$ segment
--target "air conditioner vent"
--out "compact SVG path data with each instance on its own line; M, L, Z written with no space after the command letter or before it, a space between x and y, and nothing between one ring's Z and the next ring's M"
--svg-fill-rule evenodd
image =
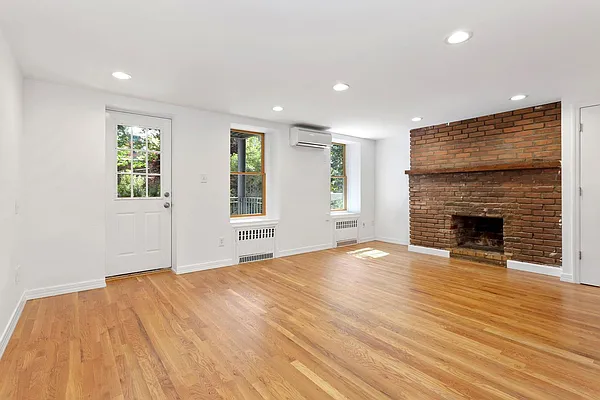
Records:
M325 149L330 147L332 143L332 135L327 132L297 127L292 127L290 130L290 144L294 147L306 147L320 149Z

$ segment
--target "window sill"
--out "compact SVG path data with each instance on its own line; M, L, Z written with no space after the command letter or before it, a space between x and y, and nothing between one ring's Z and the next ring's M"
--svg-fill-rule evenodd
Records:
M360 217L360 213L344 211L338 211L340 212L335 211L330 214L333 219L353 218L352 217L358 218Z
M234 227L246 227L253 226L251 227L258 226L270 226L277 225L280 221L277 219L270 219L266 217L241 217L237 218L230 218L230 224Z

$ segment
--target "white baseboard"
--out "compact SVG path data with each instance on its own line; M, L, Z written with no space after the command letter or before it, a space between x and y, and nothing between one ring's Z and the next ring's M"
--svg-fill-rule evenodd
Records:
M209 262L189 265L181 266L172 268L177 275L207 270L231 266L236 264L233 259L222 260ZM324 250L333 248L331 244L322 244L324 245L311 246L302 248L280 251L277 253L277 258Z
M411 252L419 253L423 254L436 256L446 258L450 258L450 253L449 251L440 249L424 247L420 246L409 245L408 247L408 251Z
M285 257L300 254L307 253L324 250L331 249L333 245L329 244L324 244L322 245L312 246L294 249L279 251L278 256L281 257Z
M403 245L407 246L408 244L406 241L398 239L385 237L376 237L375 240L387 243L394 244Z
M5 350L16 327L18 321L25 306L26 300L25 292L23 292L10 318L4 331L0 337L0 358L1 358Z
M178 275L207 270L219 268L226 267L234 265L233 259L225 259L221 260L203 263L181 266L173 268L173 271Z
M74 283L54 286L44 288L25 290L25 298L28 300L41 298L72 293L106 287L106 282L104 278L98 279Z
M511 260L507 260L507 268L510 269L540 274L552 276L557 277L561 277L562 272L562 268L553 267L539 264L534 264L530 263Z
M561 281L564 282L572 283L576 283L574 279L574 278L573 274L569 274L561 273L560 278Z
M374 241L377 239L374 237L366 237L368 238L363 238L359 240L359 243L364 243Z

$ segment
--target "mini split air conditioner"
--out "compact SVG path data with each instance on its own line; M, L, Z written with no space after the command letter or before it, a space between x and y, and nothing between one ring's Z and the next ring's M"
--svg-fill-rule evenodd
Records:
M290 145L296 147L305 147L323 149L331 147L332 142L332 138L331 134L326 132L297 127L290 128Z

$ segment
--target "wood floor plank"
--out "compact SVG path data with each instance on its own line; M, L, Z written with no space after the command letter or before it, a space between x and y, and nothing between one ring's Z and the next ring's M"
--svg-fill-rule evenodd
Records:
M169 273L142 275L110 281L104 289L28 301L0 364L0 399L272 399L347 400L370 399L600 399L600 289L563 283L555 278L478 264L470 261L432 257L408 252L404 246L374 242L365 244L179 276Z

